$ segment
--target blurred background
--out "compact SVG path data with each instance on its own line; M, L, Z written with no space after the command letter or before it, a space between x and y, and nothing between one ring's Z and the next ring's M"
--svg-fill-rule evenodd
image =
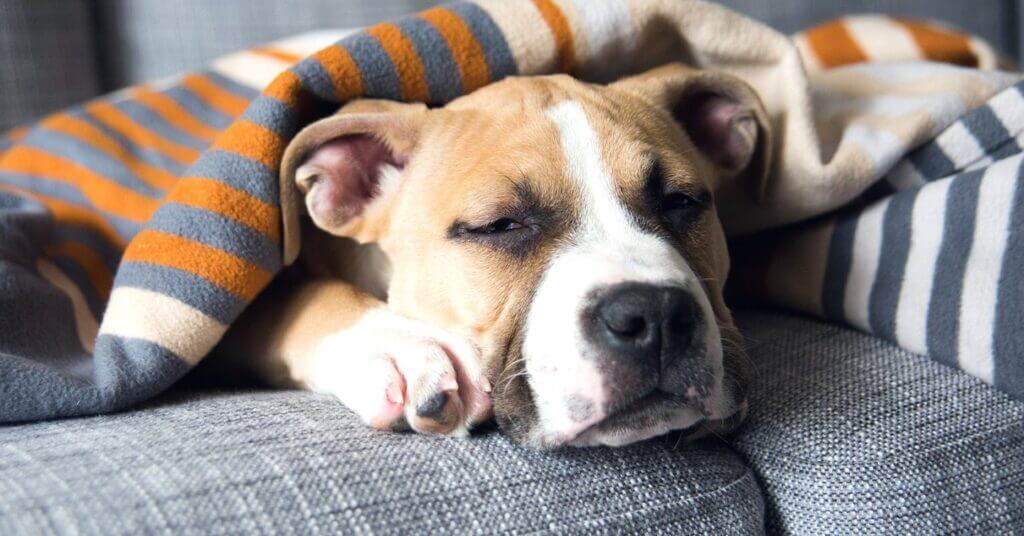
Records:
M441 3L422 0L0 0L0 131L46 113L137 82L157 79L198 68L219 55L313 29L359 27L391 19ZM845 14L873 12L940 20L981 36L1016 61L1024 47L1022 0L717 0L787 33Z

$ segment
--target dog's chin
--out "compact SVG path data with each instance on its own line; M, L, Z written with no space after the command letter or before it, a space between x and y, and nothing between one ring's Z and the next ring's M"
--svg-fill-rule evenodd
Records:
M709 433L720 434L727 433L739 425L745 416L746 403L723 403L711 404L719 407L728 406L724 411L708 412L708 404L699 404L690 399L658 391L650 394L587 428L571 439L552 446L587 447L603 446L610 447L619 447L678 431L688 438L697 438Z

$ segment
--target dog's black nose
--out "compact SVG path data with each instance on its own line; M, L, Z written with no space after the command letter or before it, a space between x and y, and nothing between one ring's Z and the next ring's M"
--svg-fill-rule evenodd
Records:
M628 360L659 370L680 355L684 354L690 345L697 317L697 305L691 294L683 288L642 283L625 283L609 288L599 295L592 311L591 325L593 342L604 349L610 356L618 360Z

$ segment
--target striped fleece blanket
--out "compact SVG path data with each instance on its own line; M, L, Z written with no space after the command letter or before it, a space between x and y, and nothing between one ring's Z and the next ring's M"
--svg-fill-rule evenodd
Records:
M277 171L284 147L300 127L359 95L440 104L505 76L568 72L587 80L606 81L672 60L727 71L747 80L763 96L777 139L771 188L760 205L727 199L721 216L733 236L770 233L738 242L737 289L763 300L856 326L971 373L1019 397L1024 396L1024 334L1016 328L1024 308L1024 194L1020 172L1024 106L1019 75L997 70L999 58L984 42L932 24L878 17L846 18L791 38L713 4L692 0L478 0L435 8L404 20L359 31L314 33L225 57L205 71L115 93L9 132L0 139L0 423L87 414L120 409L165 390L207 354L242 310L298 252L298 206L292 185L278 185Z

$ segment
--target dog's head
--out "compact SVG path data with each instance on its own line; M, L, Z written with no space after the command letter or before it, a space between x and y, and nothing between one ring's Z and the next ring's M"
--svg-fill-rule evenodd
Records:
M762 190L768 167L768 133L763 109L753 91L735 77L669 65L607 86L586 84L566 76L514 78L490 85L439 109L383 101L359 100L302 131L287 151L282 173L296 180L314 224L329 233L379 245L392 263L387 303L395 311L468 336L478 345L491 382L494 413L500 427L519 441L539 448L566 445L621 445L682 428L727 430L740 420L745 406L745 358L740 339L721 295L729 265L724 234L716 213L715 197L720 188L746 189L756 197Z

